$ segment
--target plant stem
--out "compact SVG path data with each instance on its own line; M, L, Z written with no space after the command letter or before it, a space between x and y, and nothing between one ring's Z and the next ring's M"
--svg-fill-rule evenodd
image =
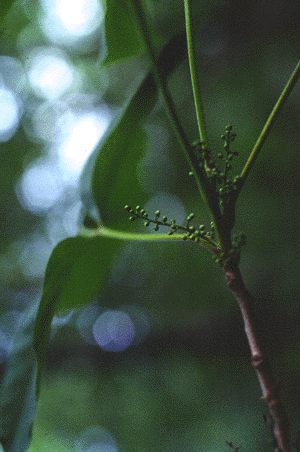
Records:
M166 240L182 240L183 234L174 234L169 236L168 234L161 234L139 233L130 233L122 231L110 229L103 226L101 226L96 229L80 228L79 235L92 238L98 236L103 236L120 240L143 241L154 241L159 240L157 241Z
M286 101L292 91L300 76L300 60L296 67L286 85L274 107L265 124L260 134L242 171L240 175L238 191L240 191L253 165L260 152L262 147L266 140L274 124Z
M140 31L148 51L152 63L154 76L162 97L167 115L172 125L177 138L185 154L191 170L195 175L197 184L204 200L205 198L200 182L197 177L196 172L197 163L195 158L192 154L190 145L178 117L171 97L167 88L166 81L160 72L155 50L152 44L151 37L142 7L141 6L139 0L132 0L131 2L136 19L137 24L139 25Z
M200 82L195 62L196 60L195 53L194 36L195 36L192 18L191 17L191 0L184 0L185 18L188 53L191 80L192 84L194 101L198 126L199 134L203 149L210 150L209 142L203 105L200 87ZM216 186L210 188L205 200L208 207L211 218L214 224L215 232L219 247L226 252L231 246L231 239L230 232L226 231L222 225L222 217L218 201L215 197L216 193ZM201 183L205 187L206 185L206 181L203 177Z
M170 235L166 234L132 233L110 229L103 226L101 226L96 229L89 229L84 227L79 230L79 235L83 237L92 238L99 236L102 236L112 238L119 240L142 241L178 241L182 241L185 234L178 233ZM199 244L204 246L211 251L215 249L215 245L209 243L208 240L199 237Z
M282 403L280 399L279 382L274 379L273 373L264 351L259 343L258 334L259 329L256 323L254 312L254 300L252 296L245 287L239 268L234 265L228 265L224 268L225 272L227 285L235 297L240 307L244 322L246 334L251 352L251 358L252 364L256 371L263 395L262 399L267 404L272 421L274 438L276 441L276 450L282 452L291 452L289 425L288 419Z
M196 183L200 194L209 211L210 216L215 227L215 233L216 239L220 248L225 250L227 248L220 233L220 223L221 215L218 203L214 198L208 186L205 173L200 168L196 156L187 138L184 130L178 118L174 104L168 90L165 78L160 72L155 50L152 44L150 32L141 6L139 0L131 0L132 7L143 38L153 65L153 73L165 107L167 115L173 127L174 131L183 151ZM203 130L204 120L201 123L201 134L204 134L205 142L208 143L205 125Z
M192 86L198 126L200 139L203 144L203 148L205 149L209 148L209 143L204 112L200 88L199 76L196 70L195 63L195 55L194 36L193 23L191 19L191 0L184 0L185 13L186 29L188 52L189 63Z

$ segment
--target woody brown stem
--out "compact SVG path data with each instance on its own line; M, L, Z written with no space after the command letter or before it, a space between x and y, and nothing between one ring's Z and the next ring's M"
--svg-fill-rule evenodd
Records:
M245 330L252 356L251 359L252 364L255 369L262 391L262 400L264 400L268 407L272 422L274 439L276 443L276 452L291 452L289 425L288 419L282 403L280 399L280 388L279 381L275 380L272 370L265 353L259 343L258 334L259 329L254 314L254 299L250 293L245 287L239 267L233 263L228 263L224 268L227 285L237 300L241 310L244 322Z

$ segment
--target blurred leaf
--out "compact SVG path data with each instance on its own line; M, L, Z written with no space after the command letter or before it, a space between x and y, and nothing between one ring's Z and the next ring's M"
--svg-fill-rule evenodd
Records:
M29 442L29 431L30 425L34 417L35 407L35 397L34 390L36 370L36 364L32 342L33 328L37 310L37 301L26 310L15 336L11 353L6 364L6 369L0 392L0 433L1 439L5 445L7 450L14 452L23 452L27 449Z
M14 0L6 0L1 2L0 3L0 26L1 28L4 19L7 13L13 4L14 2Z
M37 398L39 394L44 363L51 329L51 322L54 315L60 311L85 305L101 290L105 283L109 274L110 264L115 254L122 245L122 242L112 239L99 237L91 239L80 237L71 237L59 243L54 250L51 255L46 269L43 293L39 306L34 328L34 335L33 342L38 364L36 390Z
M6 1L2 0L4 1L0 1L0 41L1 55L15 55L16 45L16 39L18 39L19 33L25 28L29 21L24 12L24 2L15 0L15 1L10 0ZM37 2L31 2L35 5L37 5Z
M93 196L100 213L103 223L113 228L132 229L132 224L128 222L128 217L123 213L124 205L132 203L143 205L147 199L147 195L143 191L139 183L137 172L137 164L144 155L147 143L147 136L144 126L145 121L155 105L157 100L157 89L153 74L149 73L127 104L122 115L114 128L107 133L105 139L100 142L87 165L83 180L88 178L91 164L95 167L91 180ZM181 33L172 39L161 51L158 61L159 70L165 81L176 66L186 56L186 42L185 35ZM87 186L90 182L86 180L84 182ZM88 186L84 190L88 193Z
M119 60L131 57L140 53L144 50L144 44L136 26L132 13L128 4L125 0L107 0L106 4L105 29L105 37L108 50L108 54L103 63L107 64L115 62Z

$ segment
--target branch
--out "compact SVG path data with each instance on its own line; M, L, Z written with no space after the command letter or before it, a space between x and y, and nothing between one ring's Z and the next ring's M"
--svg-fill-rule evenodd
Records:
M257 375L263 394L262 398L267 404L272 421L274 438L276 441L276 450L282 452L291 452L289 425L288 419L282 403L280 399L279 382L274 379L273 373L271 367L258 339L258 333L259 329L254 316L254 299L245 287L240 271L237 265L232 263L224 268L227 285L237 300L241 310L244 322L245 330L251 352L251 357L252 364L256 371Z
M292 91L300 76L300 60L282 92L278 99L263 128L243 169L240 175L239 186L238 192L240 192L253 166L255 161L259 154L275 122L287 100Z

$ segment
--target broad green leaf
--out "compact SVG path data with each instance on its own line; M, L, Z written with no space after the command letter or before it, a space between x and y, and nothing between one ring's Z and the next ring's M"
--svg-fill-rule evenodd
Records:
M137 164L144 154L147 142L147 137L146 132L143 126L145 120L153 108L157 100L157 91L155 82L152 74L149 74L140 86L138 90L129 103L124 114L116 127L108 137L98 154L94 169L92 180L92 188L95 201L100 212L101 219L103 223L113 228L124 228L124 217L125 219L124 206L129 203L133 202L144 204L146 200L146 195L142 190L139 183L136 170Z
M147 200L147 195L143 192L138 180L137 169L137 164L144 155L147 143L147 137L144 127L145 121L155 105L157 100L157 87L151 71L146 77L126 106L122 115L113 130L109 132L96 149L88 165L94 165L94 171L91 180L93 196L100 213L102 223L116 229L133 229L124 212L124 206L131 203L143 205ZM158 65L162 77L165 81L168 76L186 54L186 42L184 34L179 34L164 47L159 56ZM84 190L88 192L88 186Z
M122 241L101 237L92 238L74 237L60 242L53 251L48 263L46 270L43 292L35 322L33 343L38 363L36 390L37 398L39 394L42 375L50 333L52 319L55 314L63 310L85 305L103 288L109 275L109 271L110 265L116 253L122 245Z
M128 0L107 0L106 3L105 28L105 37L108 54L104 61L104 64L109 64L119 60L131 57L141 53L144 49L144 44L136 26Z

